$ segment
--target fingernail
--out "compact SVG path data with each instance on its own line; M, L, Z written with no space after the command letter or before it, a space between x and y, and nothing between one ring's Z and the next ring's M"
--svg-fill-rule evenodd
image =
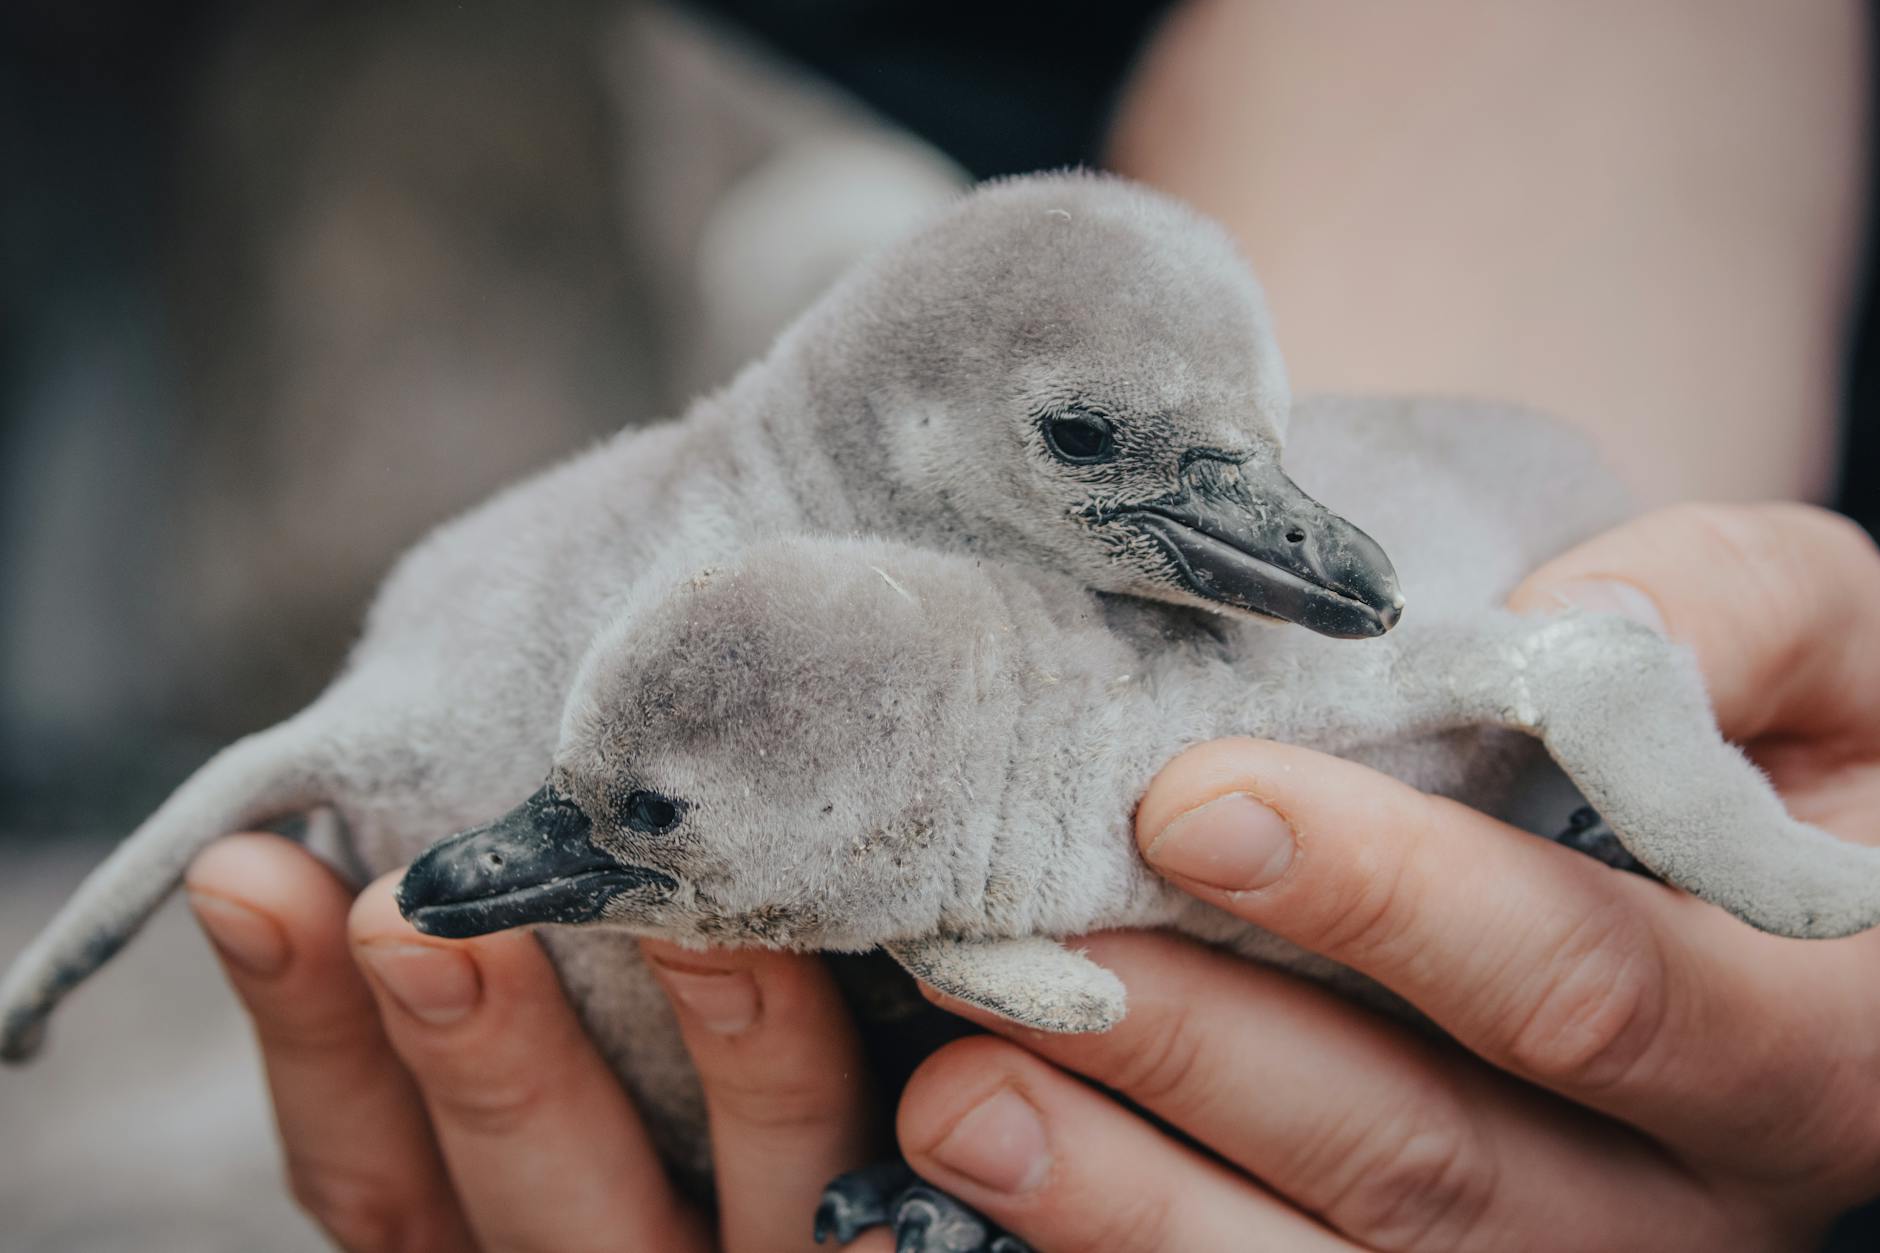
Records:
M1661 635L1667 634L1665 621L1656 603L1640 588L1620 580L1602 579L1586 579L1564 583L1550 590L1550 594L1562 608L1572 608L1584 611L1619 615L1649 627Z
M190 906L212 943L230 964L249 974L263 977L276 975L284 969L288 960L288 945L284 932L274 919L252 908L229 899L191 891L188 895Z
M932 1149L933 1156L945 1166L996 1192L1015 1195L1032 1191L1042 1183L1050 1165L1049 1145L1041 1120L1029 1102L1009 1088L1002 1088L963 1116L941 1142Z
M730 1036L747 1030L756 1022L760 1009L759 990L751 973L741 970L712 972L682 969L655 962L661 981L671 997L684 1011L713 1033Z
M433 946L385 942L365 944L359 952L383 986L402 1009L425 1023L439 1026L451 1024L465 1017L480 998L480 978L474 961L464 953Z
M1277 812L1245 792L1228 793L1176 818L1152 841L1144 855L1157 868L1228 892L1265 888L1283 875L1293 858L1294 832Z

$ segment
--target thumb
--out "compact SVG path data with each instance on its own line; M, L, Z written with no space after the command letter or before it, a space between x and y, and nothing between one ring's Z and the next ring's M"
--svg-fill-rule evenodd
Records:
M1767 504L1750 506L1682 505L1647 514L1595 538L1544 565L1518 588L1508 602L1518 612L1548 612L1570 606L1622 613L1647 621L1694 649L1723 732L1739 743L1778 733L1806 733L1812 738L1880 739L1880 555L1861 528L1841 516L1808 505Z

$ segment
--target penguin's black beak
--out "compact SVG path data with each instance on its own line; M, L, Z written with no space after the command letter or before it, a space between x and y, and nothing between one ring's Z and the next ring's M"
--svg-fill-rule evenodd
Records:
M653 888L666 895L677 887L673 878L651 869L625 865L591 843L589 818L579 807L546 787L491 824L450 836L430 848L410 866L395 893L400 912L422 933L458 939L525 925L586 922L597 918L608 903L627 892Z
M1372 638L1388 632L1401 618L1404 602L1392 563L1375 540L1303 492L1272 462L1248 463L1212 453L1190 453L1182 470L1182 490L1158 501L1113 512L1162 544L1187 592L1225 607L1277 618L1334 638Z

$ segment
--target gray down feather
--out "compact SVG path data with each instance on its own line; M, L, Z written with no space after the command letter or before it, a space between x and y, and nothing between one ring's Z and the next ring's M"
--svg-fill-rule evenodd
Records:
M387 578L354 654L329 689L300 715L229 747L190 779L91 876L0 981L0 1055L30 1056L54 1005L132 935L210 839L310 809L337 814L356 862L375 873L407 863L440 837L510 813L556 767L568 787L619 787L581 764L663 666L711 704L643 707L678 720L665 744L635 741L635 769L669 769L695 823L746 773L804 843L759 838L749 810L692 846L700 860L657 871L651 848L606 845L606 817L580 809L593 851L642 857L637 885L596 905L632 925L697 939L859 949L889 940L906 965L1064 1027L1101 1024L1116 991L1047 937L1122 921L1192 921L1143 871L1117 824L1168 751L1227 729L1344 750L1416 785L1487 803L1537 734L1647 863L1671 880L1777 931L1821 935L1872 923L1872 856L1798 827L1715 731L1687 658L1616 623L1514 621L1492 609L1524 571L1623 513L1612 484L1573 439L1535 418L1460 403L1322 400L1292 405L1258 286L1222 231L1162 197L1109 178L1063 175L1009 181L972 193L920 234L860 268L801 318L763 359L672 423L621 435L500 495L420 542ZM668 1009L624 927L549 927L542 934L572 997L678 1167L703 1171L702 1104ZM654 926L620 912L632 892L659 894L668 879L687 904ZM912 840L945 876L915 885L887 869ZM827 779L799 757L803 744L844 745L847 776ZM898 922L856 905L856 882L892 883ZM1661 748L1622 764L1604 745L1623 728ZM713 661L688 653L688 622L726 649ZM1031 847L986 843L1000 824L1044 841ZM704 776L732 743L750 751L716 782ZM952 775L909 764L923 736ZM1364 525L1366 534L1294 486L1289 474ZM1032 754L1013 756L1007 730L1023 724Z

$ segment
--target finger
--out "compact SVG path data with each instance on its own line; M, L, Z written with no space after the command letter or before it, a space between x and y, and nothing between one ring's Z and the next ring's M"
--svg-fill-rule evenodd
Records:
M823 1189L835 1176L884 1157L869 1076L850 1014L825 966L811 957L753 950L696 952L647 941L643 947L672 1002L702 1085L709 1113L721 1244L727 1253L753 1253L814 1248L813 1220Z
M458 1250L468 1246L468 1235L416 1088L383 1034L376 1005L352 961L345 933L352 892L313 857L283 838L269 835L240 835L215 842L196 859L185 878L189 900L255 1025L294 1196L340 1246L355 1253L383 1250Z
M1795 986L1772 986L1771 969L1793 977L1799 963L1766 961L1771 949L1802 944L1762 936L1691 900L1352 763L1271 742L1226 740L1180 755L1154 780L1138 812L1137 834L1149 862L1197 897L1386 985L1493 1064L1659 1135L1716 1141L1719 1128L1735 1127L1759 1139L1780 1131L1782 1110L1800 1094L1763 1080L1767 1058L1797 1033L1837 1028L1812 1017L1846 998L1800 996ZM1823 975L1836 962L1821 942L1811 942L1809 969Z
M1291 1251L1352 1250L1353 1246L1212 1159L1171 1139L1115 1103L1008 1043L982 1037L953 1043L923 1063L908 1084L899 1109L898 1134L909 1163L919 1175L1046 1253L1101 1249L1108 1253L1164 1253L1169 1250L1279 1248Z
M1712 1200L1635 1134L1589 1115L1297 978L1165 935L1112 933L1079 942L1129 987L1128 1014L1112 1031L1082 1035L1036 1032L940 997L940 1003L1055 1063L1120 1092L1366 1248L1456 1251L1534 1247L1543 1231L1561 1248L1656 1247L1714 1227Z
M1526 613L1569 605L1626 611L1650 621L1656 615L1672 637L1691 645L1697 656L1724 732L1741 742L1784 730L1855 736L1868 746L1880 741L1880 721L1872 713L1880 687L1880 652L1870 645L1880 629L1880 559L1870 538L1848 519L1807 505L1776 504L1751 506L1686 505L1654 512L1603 534L1545 565L1518 587L1509 604Z
M583 1032L537 942L525 932L507 932L458 943L421 936L400 917L391 897L396 874L370 885L352 909L350 928L354 952L371 985L392 1044L417 1081L473 1231L486 1253L515 1249L698 1248L702 1243L697 1218L678 1202L627 1095Z

